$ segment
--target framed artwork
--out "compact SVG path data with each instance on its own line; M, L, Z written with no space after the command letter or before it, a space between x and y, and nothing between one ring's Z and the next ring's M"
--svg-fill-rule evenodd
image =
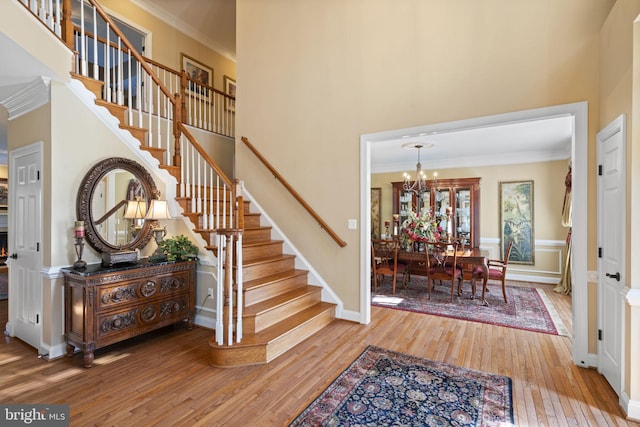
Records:
M235 112L235 108L236 86L236 81L224 74L224 92L235 99L226 98L226 102L225 106L228 111Z
M208 89L196 89L200 86L197 83L211 87L213 86L213 69L183 53L181 53L181 60L182 68L190 79L188 89L195 92L206 91L205 96L208 92Z
M535 242L534 237L534 181L515 181L513 182L500 182L500 204L501 226L501 252L503 259L509 242L514 241L509 259L509 263L534 265Z
M0 178L0 212L9 210L8 209L8 179L6 178Z
M381 236L381 188L371 188L371 238L375 239L379 239Z

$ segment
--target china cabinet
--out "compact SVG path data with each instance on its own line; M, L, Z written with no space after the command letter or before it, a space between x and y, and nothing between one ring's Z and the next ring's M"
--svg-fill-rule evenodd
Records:
M464 238L469 241L472 247L479 247L480 243L480 178L455 178L453 179L438 179L437 184L432 180L427 181L428 190L424 193L421 202L414 192L403 190L403 182L393 182L393 214L397 216L400 229L407 218L410 211L418 212L419 210L428 209L438 219L440 227L453 238Z

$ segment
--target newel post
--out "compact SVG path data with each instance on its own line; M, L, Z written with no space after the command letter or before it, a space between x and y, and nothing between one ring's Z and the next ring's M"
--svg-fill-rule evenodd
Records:
M65 44L73 51L74 49L74 26L72 20L72 0L63 0L62 11L62 23L61 21L62 34L61 36Z
M180 125L183 121L184 103L183 98L180 93L176 93L175 96L176 101L173 107L174 118L173 123L174 147L173 165L181 165L181 159L180 138L181 134Z

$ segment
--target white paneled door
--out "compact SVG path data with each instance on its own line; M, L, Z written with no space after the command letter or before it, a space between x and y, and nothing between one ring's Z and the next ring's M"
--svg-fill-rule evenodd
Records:
M9 323L7 328L10 335L15 336L42 352L42 313L43 303L41 269L42 260L41 255L41 207L42 187L40 179L41 161L41 144L35 144L11 152L9 170L10 197L9 206L10 213L9 230L9 252L10 256L9 267Z
M603 374L617 394L620 396L623 364L622 363L624 328L625 250L625 218L626 214L625 179L625 144L624 115L615 120L597 134L598 186L598 277L598 369Z

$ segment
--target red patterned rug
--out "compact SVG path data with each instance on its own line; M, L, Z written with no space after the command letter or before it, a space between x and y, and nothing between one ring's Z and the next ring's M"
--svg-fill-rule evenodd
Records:
M396 294L391 293L391 277L386 277L383 283L372 295L371 304L376 306L448 317L550 334L568 336L568 332L553 306L543 290L534 288L507 286L507 297L508 303L504 303L501 286L489 284L486 299L489 305L484 307L481 303L481 289L477 290L475 299L471 299L471 289L468 283L464 283L462 296L454 296L454 302L450 303L450 285L436 286L431 295L431 300L428 299L426 277L413 275L405 290L400 283L396 284Z
M510 378L455 366L441 362L437 362L376 347L370 345L342 374L292 422L290 426L478 426L513 426L512 382Z

